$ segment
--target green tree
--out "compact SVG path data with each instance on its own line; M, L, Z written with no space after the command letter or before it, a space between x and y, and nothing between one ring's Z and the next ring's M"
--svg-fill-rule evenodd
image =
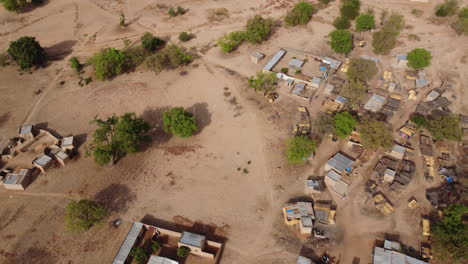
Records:
M261 71L257 72L256 77L251 76L248 81L249 83L249 87L252 88L257 91L257 90L265 92L268 92L274 90L275 84L276 86L278 80L275 73L271 72L264 72Z
M350 32L346 30L335 30L330 33L331 43L331 47L335 52L343 54L348 54L352 51L353 47L353 41L351 32Z
M373 29L376 27L375 22L374 16L370 14L361 14L356 20L356 30L360 32Z
M106 209L103 206L96 202L91 200L81 200L77 202L75 201L70 201L66 207L65 216L65 220L68 230L75 232L83 232L89 230L93 225L97 225L101 223L104 218L107 217L108 213Z
M155 36L148 32L142 36L140 40L141 44L143 47L145 49L152 52L159 48L164 46L166 42L158 37L155 37Z
M322 136L329 134L335 134L335 121L333 117L333 116L324 113L320 113L314 122L313 126L314 130L315 133L321 136Z
M47 58L46 59L46 54L44 50L39 43L34 37L29 37L25 36L20 38L15 41L10 42L9 47L7 51L11 58L19 65L22 70L28 69L32 67L41 65L46 62Z
M133 259L135 261L140 264L145 264L147 263L148 259L149 252L148 252L144 249L140 247L135 247L133 248L132 248L129 254Z
M294 6L292 10L290 10L285 18L285 21L289 26L304 25L308 23L312 17L314 10L314 6L308 2L303 1L298 3Z
M350 61L347 72L346 71L347 77L351 80L359 80L364 82L368 81L374 77L377 73L378 69L376 64L374 61L361 58L352 58Z
M458 116L452 114L447 116L441 116L433 120L429 120L429 128L428 128L432 135L434 139L438 140L442 140L444 139L452 141L462 141L463 133L460 125L460 121Z
M128 154L137 152L139 146L143 143L149 141L149 137L145 135L150 129L150 125L141 118L137 118L135 113L126 113L121 116L113 115L104 120L102 119L94 118L91 122L99 127L93 132L93 139L91 147L92 154L96 162L101 165L109 164L113 165L119 159Z
M359 15L360 5L360 1L358 0L344 0L340 9L340 13L342 17L348 18L349 20L353 20Z
M221 48L222 52L228 53L234 50L243 43L243 42L246 38L246 32L244 31L235 31L225 35L219 39L217 43Z
M457 13L458 9L458 1L456 0L445 0L443 4L438 5L436 8L435 15L439 17L443 17L455 15Z
M430 125L429 121L423 116L418 114L416 114L412 116L410 120L415 124L416 128L416 129L420 130L420 129L424 128L428 129Z
M150 69L158 73L165 69L174 69L180 66L189 64L193 60L193 56L185 51L186 50L175 45L169 45L162 50L155 54L148 57L145 61L146 66Z
M286 142L286 149L287 159L289 163L301 163L305 162L310 155L314 152L317 146L315 141L306 136L298 136L290 138Z
M112 48L108 48L98 52L91 57L88 61L88 63L94 66L95 71L94 71L97 79L102 81L107 79L111 79L123 73L126 69L126 63L125 65L126 59L124 54L122 51Z
M131 46L127 47L122 51L125 59L125 63L124 63L126 71L129 71L134 69L141 65L145 61L147 57L151 55L151 52L147 50L142 46L138 46L130 47Z
M464 223L463 218L468 212L468 207L462 204L453 204L444 210L444 215L441 220L433 225L432 230L432 243L434 254L437 259L447 261L454 264L459 264L466 263L466 259L468 259L468 225Z
M432 58L431 52L427 50L419 48L417 48L408 53L407 57L408 61L408 66L414 69L421 69L426 67L429 66Z
M163 113L163 128L166 133L170 133L179 137L183 138L192 136L197 129L196 119L193 115L189 113L182 107L174 107L168 111Z
M357 130L360 134L361 142L364 147L372 150L376 150L381 147L383 148L387 148L391 147L393 138L391 134L391 129L387 123L370 118L364 118L357 126Z
M258 15L248 20L246 27L246 31L245 40L248 41L253 44L258 44L268 39L272 33L273 32L273 28L274 24L272 19L266 19Z
M366 83L362 81L350 79L350 80L346 81L342 87L340 93L341 96L347 99L345 103L354 109L358 107L360 102L365 99L367 90Z
M1 2L6 10L15 12L19 13L26 7L27 3L27 1L25 0L1 0Z
M181 258L184 258L188 256L190 252L190 249L188 247L180 246L182 247L178 247L177 252L177 256Z
M333 25L336 29L349 29L351 25L350 20L348 18L340 16L341 17L338 17L334 20Z
M341 138L345 138L348 137L356 126L356 119L348 112L344 112L340 113L337 113L334 117L335 123L335 129L337 136Z
M75 57L70 58L69 63L70 61L71 68L75 70L78 74L81 73L83 65L80 62L77 57L73 56Z
M403 17L399 14L394 12L388 19L383 18L383 28L379 31L373 33L373 37L372 44L374 53L379 54L385 54L383 55L389 54L392 49L396 46L396 42L397 38L404 26L404 21Z
M181 32L179 35L179 40L183 42L186 42L192 39L192 35L186 32Z

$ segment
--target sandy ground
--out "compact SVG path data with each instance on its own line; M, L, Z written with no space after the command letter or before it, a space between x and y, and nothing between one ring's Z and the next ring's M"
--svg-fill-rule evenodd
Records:
M190 66L158 75L142 70L120 76L109 82L93 82L84 88L77 85L78 79L66 62L72 55L83 59L103 47L123 47L123 39L136 40L146 31L169 38L176 44L179 31L190 31L197 37L183 46L202 50L225 33L242 28L248 18L258 13L279 19L294 2L286 0L270 1L146 1L63 0L51 1L29 12L19 15L0 10L0 50L6 49L10 41L24 35L35 36L53 58L48 67L21 74L12 66L0 69L0 143L15 135L18 126L25 123L40 124L62 135L78 135L82 144L79 158L62 168L55 168L42 175L24 192L12 192L1 190L0 263L109 263L113 258L132 221L144 219L158 223L166 221L181 224L199 223L212 227L227 240L222 263L292 263L305 243L282 224L280 207L289 199L304 196L304 179L311 175L323 175L323 163L345 143L327 140L320 146L317 158L309 164L289 167L284 160L284 138L290 136L291 116L298 103L283 97L273 105L266 103L264 98L247 91L245 79L263 66L251 64L247 55L257 50L271 56L280 47L295 48L317 54L333 55L327 44L327 34L333 29L331 23L338 13L338 0L317 13L311 23L304 27L278 29L271 39L260 46L245 45L232 54L224 55L216 48L209 49ZM422 161L417 157L418 174L399 197L390 197L396 208L395 213L385 219L370 209L363 187L376 160L376 156L359 170L346 201L325 193L326 199L332 199L338 208L337 223L340 237L331 248L318 248L307 253L318 255L326 249L341 263L369 263L371 249L376 239L382 239L385 234L397 236L408 246L418 248L420 242L419 213L429 207L423 190L430 186L423 180ZM445 24L434 24L429 21L436 3L422 4L399 0L385 1L365 0L362 9L372 8L378 13L385 8L403 13L409 27L402 31L399 44L389 56L380 56L380 68L385 69L391 65L395 54L405 53L416 47L431 49L434 58L428 74L436 86L440 84L440 75L445 72L454 73L454 111L467 113L465 84L468 80L466 73L467 37L459 37ZM155 126L153 143L140 153L126 157L113 168L98 167L85 154L86 141L94 128L88 122L96 115L103 117L124 112L136 112ZM120 229L111 230L107 226L97 227L84 234L69 234L63 224L64 207L69 199L93 198L104 203L112 212L111 218L120 217L126 222ZM171 138L160 133L160 118L162 111L173 106L184 106L194 113L200 123L200 133L189 139ZM417 105L413 102L406 102L403 109L391 120L394 130L402 125ZM218 22L208 21L209 10L221 7L229 9L229 16ZM183 16L168 19L164 5L188 8L189 12ZM318 113L325 96L319 94L308 107L313 116ZM415 212L406 208L406 202L412 195L422 202L422 208ZM120 12L125 14L130 25L123 29L118 27ZM369 45L362 49L356 49L352 55L373 55ZM412 8L422 9L424 13L420 18L410 14ZM417 34L422 41L407 41L408 34ZM237 168L247 168L248 173L239 172ZM424 97L426 90L420 93L418 102ZM40 88L41 94L33 95ZM369 33L363 38L370 40Z

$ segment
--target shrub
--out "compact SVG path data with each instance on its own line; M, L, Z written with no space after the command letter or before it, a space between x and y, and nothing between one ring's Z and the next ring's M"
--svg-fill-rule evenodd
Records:
M338 17L334 20L333 25L336 29L349 29L351 24L349 19L345 17Z
M436 8L435 15L438 17L443 17L455 15L458 9L458 1L456 0L445 0L445 2L444 3L437 6Z
M228 53L234 50L239 46L243 43L242 42L246 39L246 32L242 31L236 31L228 34L219 39L217 43L221 48L222 52Z
M414 69L421 69L425 67L429 66L432 58L431 52L427 50L419 48L417 48L408 53L407 60L408 58L408 66Z
M281 68L281 72L285 74L287 74L289 70L288 68Z
M168 11L168 14L172 17L173 17L177 16L177 12L171 7Z
M128 47L123 50L123 52L125 59L125 67L127 71L130 70L134 69L143 64L145 60L151 53L142 46L137 46L135 47Z
M286 145L286 149L287 159L289 163L301 163L305 162L310 155L315 151L316 147L316 142L306 136L297 136L287 140Z
M181 32L179 35L179 40L183 42L186 42L192 39L192 35L186 32Z
M375 24L375 20L373 15L369 14L361 14L356 20L356 30L360 32L372 29L374 29L376 25Z
M186 10L180 6L178 6L177 9L177 15L181 15L185 14L187 10Z
M321 2L323 4L327 4L331 2L331 0L319 0L319 2Z
M421 40L420 37L415 34L409 34L408 36L408 40L415 41L419 41Z
M161 247L161 246L157 241L153 241L155 242L152 242L151 246L152 252L153 254L157 252Z
M83 65L80 62L77 57L71 57L69 61L72 69L73 69L78 73L80 73L82 69Z
M460 121L458 116L452 114L447 116L441 116L429 122L429 129L434 139L439 140L461 141L462 139L463 133L460 125Z
M391 129L387 123L370 118L366 118L358 124L357 129L360 134L362 145L366 148L373 150L375 150L381 147L384 148L389 148L392 144L393 138L391 134Z
M140 41L143 48L149 51L153 51L152 52L161 47L165 45L165 41L157 37L148 32L141 37Z
M351 32L350 32L346 30L335 30L330 33L331 43L331 47L335 52L344 54L348 54L352 51L353 47L353 43L352 36Z
M65 220L68 230L75 232L83 232L88 230L94 225L100 224L102 221L108 214L107 210L100 204L90 200L81 200L77 202L75 201L70 201L66 207L65 216Z
M19 13L26 7L27 3L27 1L25 0L1 0L1 1L3 5L6 10L15 12Z
M145 61L146 66L150 69L158 73L159 72L165 69L174 69L180 66L185 65L189 63L193 60L193 56L185 51L185 50L175 45L171 45L166 47L162 50L155 54L148 57Z
M188 247L180 246L182 247L178 247L177 252L177 256L181 258L184 258L188 256L190 252L190 249Z
M298 3L293 7L293 9L289 11L285 19L285 21L289 26L304 25L308 23L312 17L312 15L314 11L314 6L308 2L303 1Z
M196 121L195 117L191 114L185 111L184 107L175 107L166 112L163 113L163 128L166 133L170 133L179 137L183 138L192 136L197 129Z
M348 112L341 112L343 113L339 113L334 116L335 124L335 128L337 136L341 138L345 138L349 136L352 132L356 125L356 119Z
M360 1L358 0L344 0L340 9L340 12L341 16L346 18L350 20L354 20L359 14L360 6Z
M418 9L412 9L411 12L411 14L416 15L414 16L418 17L422 16L424 12L422 10Z
M376 63L374 61L361 58L352 58L349 63L348 70L346 73L347 77L351 80L359 80L365 82L371 79L376 75L378 70L377 67Z
M120 15L120 20L119 22L120 26L125 27L126 25L126 21L125 16L122 12Z
M10 57L8 53L0 53L0 66L3 67L7 66L10 64L9 60L10 62Z
M413 116L412 116L410 120L416 125L416 127L418 130L422 128L429 128L430 123L429 122L424 116L417 114Z
M248 20L246 27L246 31L245 40L248 41L253 44L258 44L268 39L272 33L274 24L272 20L270 19L266 19L258 15Z
M32 67L41 65L46 62L46 54L44 50L40 45L38 41L36 41L34 37L29 37L25 36L20 38L15 41L10 42L9 47L7 51L11 58L19 65L22 70L28 69Z
M249 87L252 88L257 91L258 90L266 93L267 92L274 90L274 86L276 85L278 80L275 73L271 72L265 72L261 71L257 73L255 79L252 75L248 80L249 84Z
M453 27L458 34L463 34L468 35L468 7L464 7L459 13L458 17L456 21L453 25Z
M132 248L129 254L132 258L133 256L133 260L140 264L144 264L147 263L149 254L147 251L140 247L136 247Z
M112 48L108 48L98 52L89 59L88 63L94 66L95 70L95 74L97 79L102 81L107 79L111 79L123 73L127 69L125 64L126 60L124 53L122 51Z

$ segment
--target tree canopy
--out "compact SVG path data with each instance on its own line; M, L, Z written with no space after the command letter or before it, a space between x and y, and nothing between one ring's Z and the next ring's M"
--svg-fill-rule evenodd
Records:
M190 53L186 52L184 48L179 47L175 45L170 45L156 53L146 58L145 63L146 67L158 73L166 69L174 69L180 66L189 64L193 60L193 56Z
M263 18L263 17L258 15L248 20L246 27L246 31L245 40L253 44L258 44L268 39L272 33L274 24L272 19L267 18Z
M221 50L226 53L228 53L234 50L243 43L246 38L246 32L244 31L235 31L225 35L217 41L218 46L220 46Z
M180 258L184 258L188 256L190 252L190 249L188 247L182 246L177 248L177 252L176 252L178 257Z
M150 129L150 125L142 119L136 117L135 113L126 113L121 116L113 115L104 120L96 118L90 123L97 125L98 127L93 134L93 139L91 147L93 157L97 163L101 165L108 164L114 164L119 159L128 154L137 152L139 146L143 143L150 141L146 134Z
M341 5L340 12L341 16L350 19L348 20L353 20L359 15L360 5L360 1L358 0L343 0L342 3L342 7Z
M375 150L381 147L383 148L387 148L391 147L393 138L391 134L391 129L387 123L370 118L365 118L357 125L357 130L360 134L361 141L363 146L368 149Z
M168 111L163 113L163 128L166 133L170 133L179 137L183 138L192 136L197 129L196 119L193 115L189 113L182 107L174 107Z
M374 16L370 14L361 14L356 20L356 30L360 32L373 29L376 27Z
M15 12L19 13L26 7L27 3L27 1L25 0L1 0L1 2L6 10Z
M334 118L330 115L324 113L320 113L314 123L314 125L313 125L315 133L321 136L329 134L334 134L335 132L335 122Z
M148 255L151 254L141 247L135 247L133 248L132 248L129 254L133 259L135 261L140 264L146 264L148 261Z
M94 66L95 70L95 74L97 79L102 81L107 79L111 79L123 73L126 69L126 60L125 56L123 52L117 49L113 48L108 48L102 50L98 52L89 59L88 63Z
M46 62L47 58L46 59L46 54L44 50L36 39L32 37L25 36L20 38L15 41L10 42L9 47L7 51L10 56L23 70L28 69L32 67L41 65Z
M414 69L421 69L426 67L429 66L432 58L431 52L427 50L419 48L417 48L408 53L407 57L408 61L408 66Z
M285 21L289 26L304 25L308 23L312 17L314 10L314 6L308 2L303 1L298 3L293 7L293 9L289 11L285 19Z
M334 117L335 123L335 129L337 136L341 138L345 138L348 137L356 126L356 119L348 112L344 112L340 113L337 113Z
M100 224L105 217L107 217L108 213L106 209L103 206L96 202L91 200L81 200L77 202L75 201L70 201L66 207L65 220L68 230L75 232L83 232L88 230L94 225Z
M458 9L458 0L445 0L444 3L440 4L437 6L436 7L435 15L438 17L442 17L451 16L456 14Z
M249 83L249 87L259 91L268 92L274 90L274 86L275 86L278 80L275 73L271 72L266 72L261 71L257 72L256 77L251 76L248 81Z
M349 29L351 25L351 23L349 19L345 17L339 16L341 17L338 17L334 20L333 25L336 29Z
M350 80L346 81L342 87L340 93L341 96L347 99L345 103L353 108L357 108L359 102L365 99L366 94L367 90L366 83L362 81L350 79Z
M142 36L140 40L141 44L143 47L145 49L152 52L161 47L165 45L165 41L155 36L148 32Z
M291 138L287 140L286 145L286 149L287 159L289 163L301 163L305 162L310 155L314 152L317 146L315 141L310 138L306 136L297 136Z
M456 21L453 25L453 27L458 34L463 34L467 35L468 33L468 7L464 7L466 8L462 8L458 15L458 17Z
M388 19L384 19L383 23L383 28L379 31L373 33L373 37L372 44L374 53L379 54L385 54L383 55L389 54L392 49L396 46L396 42L397 38L404 26L404 21L403 17L399 14L394 12Z
M361 58L352 58L350 61L347 72L346 73L347 77L351 80L358 80L366 82L373 78L377 73L378 69L376 64L374 61Z
M429 128L428 128L432 135L434 139L438 140L442 140L444 139L452 141L461 141L463 134L460 124L460 121L458 116L452 114L447 116L441 116L433 120L429 120Z
M343 54L348 54L352 51L353 47L353 41L351 32L350 32L346 30L342 30L336 29L338 30L335 30L330 33L331 43L331 47L335 52Z
M468 225L463 222L463 216L468 213L468 207L462 204L453 204L444 210L444 215L441 220L433 225L432 232L432 243L435 256L441 260L448 260L454 264L459 264L466 263L466 259L468 259Z

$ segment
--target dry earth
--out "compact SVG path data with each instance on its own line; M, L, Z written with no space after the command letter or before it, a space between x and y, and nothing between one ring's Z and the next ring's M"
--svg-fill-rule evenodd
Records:
M293 263L304 243L282 224L280 207L290 198L302 196L305 177L323 173L322 165L327 158L343 146L344 142L323 141L315 161L303 166L288 166L284 160L284 138L290 136L291 111L298 104L285 98L272 105L265 103L265 99L247 91L245 79L262 67L249 62L248 54L257 50L271 56L279 47L295 48L318 54L333 55L327 44L327 34L333 29L331 23L338 13L338 0L319 11L307 26L294 28L280 27L270 40L259 46L245 45L231 55L224 55L216 48L209 47L217 38L230 31L241 29L249 17L258 14L280 19L294 2L286 0L218 1L69 0L51 1L22 15L0 10L0 50L6 49L10 41L24 35L35 36L53 59L48 66L30 73L19 73L14 65L0 69L0 142L5 142L22 123L40 124L65 136L69 134L78 135L81 143L80 157L65 167L52 169L39 177L24 193L1 190L0 263L109 263L113 258L132 221L175 222L179 224L199 223L214 227L215 233L228 238L221 263ZM372 245L385 234L396 235L409 246L417 248L420 242L419 213L406 210L406 202L412 195L422 202L422 211L430 207L424 197L424 189L428 187L423 178L422 161L417 160L418 172L416 178L399 197L394 197L396 212L386 219L367 209L363 185L377 156L359 169L349 196L344 200L330 196L338 206L337 225L341 236L329 250L339 263L369 263ZM377 13L384 9L400 11L405 17L407 24L399 39L401 43L387 56L380 56L380 68L389 69L395 55L419 47L431 49L434 59L428 73L435 87L440 84L440 78L448 74L454 77L454 111L468 113L466 98L468 39L456 35L447 24L431 22L433 8L439 1L421 4L400 0L363 0L363 9L372 8ZM146 31L169 38L176 43L179 31L190 31L197 37L184 45L199 51L200 58L187 67L157 75L141 69L106 82L92 82L89 86L80 87L76 76L68 65L68 57L75 56L84 59L103 47L123 47L123 39L135 41ZM112 168L97 167L85 154L86 141L94 128L88 122L96 115L102 117L134 111L156 126L153 143L141 152L127 157ZM93 228L85 234L69 234L63 224L64 208L69 199L93 198L104 203L112 212L110 219L121 216L126 223L118 229L112 230L105 226ZM188 107L200 121L201 129L197 135L189 139L170 138L159 132L161 112L172 106ZM395 129L402 125L417 105L408 101L391 122ZM166 15L167 7L179 5L189 9L188 14L171 19ZM216 8L226 8L230 13L214 22L209 13ZM313 115L317 114L324 96L320 95L307 107ZM118 25L120 12L126 15L129 26L122 30ZM362 49L356 49L352 55L373 54L370 45ZM422 10L424 15L417 17L410 13L413 8ZM421 41L408 41L408 34L417 34ZM248 173L239 172L237 168L248 168ZM362 35L370 43L370 34ZM40 88L41 94L33 95Z

